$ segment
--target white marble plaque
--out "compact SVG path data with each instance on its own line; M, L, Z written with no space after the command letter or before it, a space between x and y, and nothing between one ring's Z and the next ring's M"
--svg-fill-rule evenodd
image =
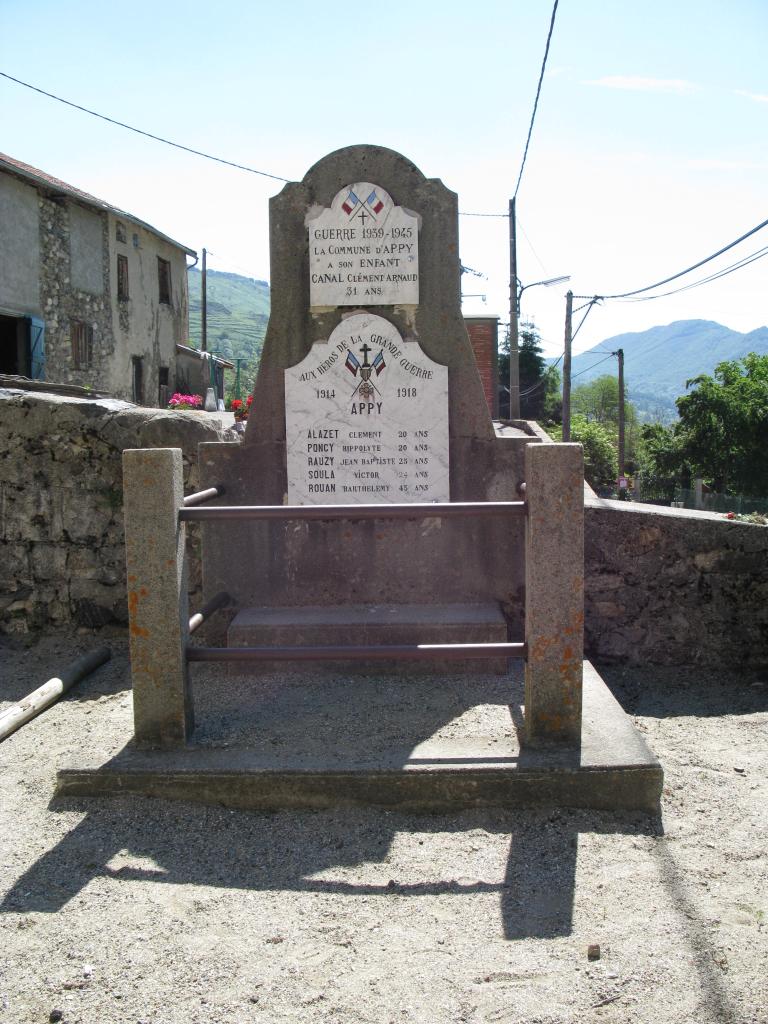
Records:
M286 440L289 504L365 504L449 501L448 370L425 355L417 342L405 342L393 324L375 314L356 313L343 319L326 342L316 342L301 363L285 370Z
M390 304L419 304L418 241L418 217L404 208L396 206L387 192L379 186L368 182L357 182L342 189L335 197L330 208L310 212L308 216L310 279L310 306L364 306Z

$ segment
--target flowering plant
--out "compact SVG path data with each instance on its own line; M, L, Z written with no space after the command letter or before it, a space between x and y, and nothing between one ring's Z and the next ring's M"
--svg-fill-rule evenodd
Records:
M253 400L253 395L249 395L245 401L245 403L240 399L233 399L230 404L231 411L234 413L236 420L247 420Z
M168 408L181 409L197 409L202 408L203 400L200 395L182 394L177 392L173 394L168 403Z

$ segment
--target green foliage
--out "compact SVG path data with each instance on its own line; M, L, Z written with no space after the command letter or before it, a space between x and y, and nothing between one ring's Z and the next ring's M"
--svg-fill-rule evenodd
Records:
M689 476L685 463L680 436L675 426L666 426L660 423L652 423L641 426L637 461L643 497L649 496L669 501L673 500L682 475Z
M619 396L618 377L609 375L602 375L593 381L580 385L573 389L571 396L571 405L572 415L579 415L589 422L596 422L608 428L614 438L614 444L618 445L619 405ZM625 420L625 462L635 462L638 454L639 428L637 412L633 404L627 397L627 385L625 380L624 416Z
M682 450L695 475L703 476L718 493L730 492L756 496L768 495L768 355L749 353L741 359L721 362L715 368L714 376L701 375L686 383L695 390L676 400L680 418L677 430Z
M584 450L584 468L585 478L592 488L598 491L615 488L618 474L617 454L613 434L609 428L595 421L589 421L581 415L572 416L571 429L571 441L581 443ZM562 427L549 427L551 435L558 440L562 440Z

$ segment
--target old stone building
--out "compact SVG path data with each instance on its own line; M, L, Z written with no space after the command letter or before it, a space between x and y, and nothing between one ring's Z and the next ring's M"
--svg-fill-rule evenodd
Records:
M60 383L78 384L147 406L165 405L166 393L176 385L177 344L186 342L188 336L187 257L197 254L137 218L13 158L0 153L0 372Z

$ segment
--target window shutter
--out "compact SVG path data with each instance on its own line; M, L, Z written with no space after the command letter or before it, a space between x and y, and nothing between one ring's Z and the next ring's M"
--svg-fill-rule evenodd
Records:
M30 375L32 379L45 380L45 322L41 319L34 317L29 317L30 347Z

